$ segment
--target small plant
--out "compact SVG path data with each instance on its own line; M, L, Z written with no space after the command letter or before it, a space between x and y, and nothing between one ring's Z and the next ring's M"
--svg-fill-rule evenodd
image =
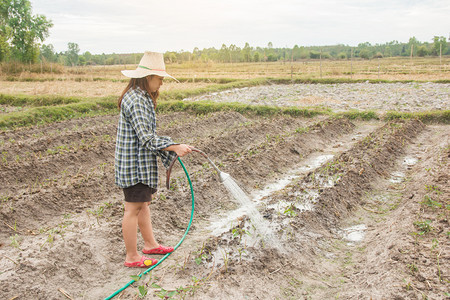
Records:
M419 202L423 205L425 205L434 208L442 208L442 204L436 201L432 200L430 196L425 194L424 199L422 202Z
M198 253L198 254L195 258L194 260L198 266L199 265L203 262L203 259L208 257L207 253L204 252L204 244L202 248Z
M8 153L7 151L3 151L2 154L2 163L5 165L9 164L8 163L7 157Z
M413 263L412 264L408 264L407 266L409 270L413 273L417 272L418 270L417 266Z
M224 269L225 274L228 270L229 258L228 253L224 250L222 254L223 254L224 268Z
M179 293L178 290L170 291L166 290L157 284L153 282L151 286L154 288L159 289L161 290L157 292L156 295L157 296L162 299L171 299Z
M431 185L426 185L425 188L427 191L436 192L439 196L441 193L441 192L437 186Z
M302 128L298 128L294 131L299 134L308 133L310 129L309 127L300 127Z
M295 208L294 204L290 204L290 205L286 207L283 213L287 216L289 217L293 217L297 216L297 213L295 212Z
M19 241L19 237L18 234L13 235L15 236L10 236L10 245L18 249L19 249L20 245Z
M103 215L104 212L106 208L108 208L112 207L112 204L108 202L104 202L104 204L100 206L95 210L88 209L87 211L90 215L91 214L96 217L97 223L100 224L99 221L99 220Z
M232 231L233 238L238 237L239 237L239 243L241 242L243 234L244 235L249 235L250 237L251 233L250 232L242 228L236 227L238 228L233 228Z
M148 287L147 289L146 285L142 285L138 287L138 293L139 291L138 295L141 299L145 297L146 296L148 292Z
M432 245L431 249L432 251L437 248L439 247L439 242L435 237L432 241Z
M433 227L431 225L431 220L428 220L424 221L417 221L413 223L419 230L418 235L424 235L424 234L429 232L432 231Z
M165 195L163 194L159 194L158 196L159 200L164 201L167 199Z
M240 248L238 248L239 256L239 262L241 262L242 258L242 254L246 254L247 253L245 248L238 247Z
M0 205L2 206L3 204L8 202L9 198L9 196L2 196L4 195L0 196Z

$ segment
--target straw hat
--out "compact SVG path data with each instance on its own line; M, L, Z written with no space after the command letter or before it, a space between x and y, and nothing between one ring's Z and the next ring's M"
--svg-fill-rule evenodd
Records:
M135 70L121 70L122 74L130 78L141 78L145 77L149 75L157 75L163 77L169 77L177 81L179 81L173 77L166 72L163 54L162 53L150 52L146 51L141 59L138 66Z

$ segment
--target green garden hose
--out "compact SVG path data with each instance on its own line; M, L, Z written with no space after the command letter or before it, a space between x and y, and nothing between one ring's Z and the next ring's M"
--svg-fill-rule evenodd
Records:
M190 186L192 205L190 220L186 230L184 234L178 243L174 248L174 251L179 247L184 240L190 229L193 219L195 202L194 204L194 194L191 180L190 179L189 175L184 165L179 157L178 156L178 161L179 161L185 173ZM140 280L141 277L149 272L164 261L167 257L173 253L173 252L169 253L168 253L154 265L153 265L149 268L140 274L138 275ZM121 288L106 298L104 299L106 300L111 299L124 290L136 281L137 280L131 280L131 281Z

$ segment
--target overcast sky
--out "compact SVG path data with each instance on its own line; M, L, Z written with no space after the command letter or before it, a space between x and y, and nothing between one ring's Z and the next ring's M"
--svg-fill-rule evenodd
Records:
M271 41L274 47L313 46L342 44L356 46L361 42L382 43L392 41L407 42L413 35L420 41L431 41L434 35L450 37L450 0L309 0L305 1L283 0L174 0L168 1L136 0L32 0L33 14L43 14L55 24L50 30L50 37L43 43L53 45L58 52L67 50L69 42L77 43L82 53L89 51L94 54L109 53L125 53L142 52L146 50L161 52L200 49L212 47L219 49L223 44L244 47L246 42L255 47L265 47Z

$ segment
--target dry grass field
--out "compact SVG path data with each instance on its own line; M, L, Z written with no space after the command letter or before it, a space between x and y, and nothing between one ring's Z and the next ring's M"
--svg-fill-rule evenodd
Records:
M176 78L183 79L181 84L170 80L166 80L161 91L188 90L202 88L216 84L214 81L207 79L239 79L246 80L258 78L317 79L357 79L400 81L425 81L450 80L450 57L445 57L441 60L437 58L391 58L367 60L325 60L321 62L317 60L294 62L246 63L198 63L170 64L166 66L169 73ZM119 71L126 69L135 69L135 65L117 65L107 66L64 67L61 73L30 73L24 66L24 71L17 76L13 77L0 73L0 94L21 95L52 95L90 97L101 97L119 95L127 80Z

